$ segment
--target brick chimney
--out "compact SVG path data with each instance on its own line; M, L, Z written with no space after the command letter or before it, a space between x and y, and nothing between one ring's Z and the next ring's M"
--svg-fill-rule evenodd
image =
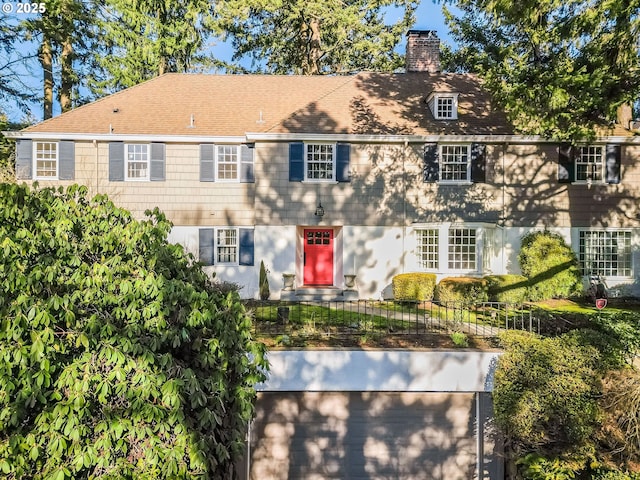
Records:
M407 35L406 52L406 72L424 72L435 73L440 72L440 41L435 31L429 30L410 30Z
M407 34L407 54L405 58L407 72L423 72L436 73L440 71L440 40L434 30L410 30Z

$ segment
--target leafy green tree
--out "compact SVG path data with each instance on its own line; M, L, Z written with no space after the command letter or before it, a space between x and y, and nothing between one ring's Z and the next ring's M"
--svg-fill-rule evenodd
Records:
M217 4L216 11L221 30L226 33L235 50L234 61L247 57L252 60L252 69L277 74L347 74L363 70L392 71L403 66L402 56L393 51L414 21L414 12L419 2L412 0L307 0L285 1L245 0L227 0ZM385 23L384 15L391 9L399 9L401 13L400 19L391 24Z
M188 72L211 63L209 58L204 52L206 42L214 28L212 18L212 3L206 0L191 0L179 2L169 2L162 0L145 0L134 2L126 0L106 0L100 11L98 25L102 47L96 51L95 62L99 71L89 84L95 94L111 93L137 84L162 74L172 72Z
M246 425L252 414L255 383L264 379L264 349L250 338L250 322L236 292L221 292L182 248L166 241L171 225L157 209L144 221L135 221L128 212L114 206L104 195L87 200L85 187L33 190L26 186L0 184L0 405L0 471L5 478L81 479L234 478L234 462L242 448Z
M626 104L632 104L640 95L640 60L638 46L640 31L640 0L544 0L511 2L506 0L452 0L453 4L463 12L458 17L446 11L446 18L453 38L461 48L447 57L448 68L476 72L484 78L487 86L521 132L565 140L581 140L593 138L599 128L611 126L616 119L618 108Z

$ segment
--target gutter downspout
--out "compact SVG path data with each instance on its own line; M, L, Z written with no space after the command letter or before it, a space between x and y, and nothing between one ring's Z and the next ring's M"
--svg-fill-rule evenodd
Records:
M95 172L96 177L95 192L94 196L95 195L99 194L99 157L98 144L96 139L95 140L94 138L92 142L95 149L95 166L96 174Z

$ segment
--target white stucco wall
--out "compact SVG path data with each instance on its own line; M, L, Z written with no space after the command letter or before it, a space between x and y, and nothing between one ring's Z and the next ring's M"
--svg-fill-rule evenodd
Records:
M385 391L418 392L492 392L494 382L494 374L500 352L454 351L365 350L302 350L298 351L272 351L267 355L271 366L267 382L257 385L258 391Z
M415 229L420 226L396 227L337 226L335 230L335 286L343 288L343 274L356 273L359 297L365 299L391 298L391 284L393 276L399 273L421 271L416 255ZM282 274L287 273L297 274L297 286L301 284L302 271L301 267L302 243L298 240L303 227L258 225L255 229L255 266L218 266L204 267L209 272L215 272L216 278L237 283L243 287L240 292L243 298L258 298L259 263L263 260L267 269L272 299L278 299L283 285ZM530 231L545 229L541 227L527 227L492 228L482 235L483 250L480 261L484 267L484 274L520 273L518 257L522 237ZM613 295L640 295L640 229L634 229L632 236L632 266L637 278L607 279L607 283ZM198 258L198 227L174 226L169 237L170 241L180 243ZM548 228L561 235L577 253L579 243L578 236L579 228ZM458 272L439 271L437 275L438 281L444 277L462 275ZM301 260L296 264L298 256Z

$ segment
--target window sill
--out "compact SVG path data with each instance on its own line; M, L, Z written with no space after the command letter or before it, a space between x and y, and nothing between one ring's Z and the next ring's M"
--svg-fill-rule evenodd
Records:
M304 180L300 183L307 184L324 184L335 185L340 183L340 182L333 180Z

